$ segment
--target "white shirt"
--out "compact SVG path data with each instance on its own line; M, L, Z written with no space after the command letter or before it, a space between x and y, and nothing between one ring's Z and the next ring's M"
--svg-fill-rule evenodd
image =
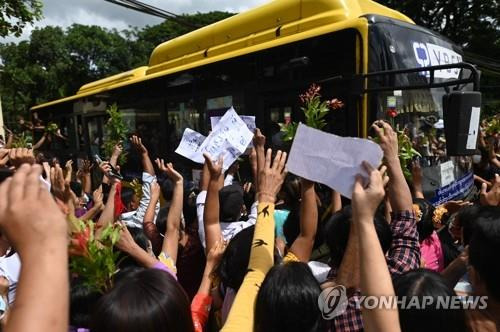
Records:
M139 228L143 228L143 219L151 199L151 184L156 180L156 176L150 174L146 172L143 172L142 177L143 184L142 187L142 196L140 201L139 206L135 211L127 212L121 214L120 219L124 222L126 226ZM159 202L157 202L155 209L155 215L153 221L155 221L160 208Z
M21 262L17 253L16 253L9 257L4 256L0 258L0 276L4 277L8 280L9 284L9 291L8 296L9 300L9 304L11 304L15 301L17 285L20 273L21 266Z
M249 217L247 221L229 222L220 222L221 232L222 230L222 235L226 241L230 240L237 234L244 229L253 225L255 225L257 217L257 202L253 202L255 203L252 205ZM198 233L202 244L204 248L206 248L206 244L204 224L204 220L203 218L207 191L201 191L198 195L196 201L197 212L198 222Z

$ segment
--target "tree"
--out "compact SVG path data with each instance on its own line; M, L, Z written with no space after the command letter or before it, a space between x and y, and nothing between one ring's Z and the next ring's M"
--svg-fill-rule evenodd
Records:
M20 36L26 24L31 24L42 18L42 3L38 0L0 0L0 37L5 37L10 34L14 34L16 37Z
M0 88L4 113L10 119L17 115L27 116L29 108L34 105L72 95L84 84L147 64L154 47L163 42L188 32L193 29L169 20L155 26L148 26L143 29L134 29L122 31L110 30L100 27L75 24L65 29L49 26L32 31L29 41L23 41L18 44L0 44L0 65L3 63ZM183 19L198 26L203 26L233 15L229 13L219 12L200 14L184 15Z

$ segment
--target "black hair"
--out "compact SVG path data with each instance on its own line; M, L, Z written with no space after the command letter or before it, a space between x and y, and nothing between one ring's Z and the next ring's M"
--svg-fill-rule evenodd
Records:
M463 241L464 246L469 244L471 239L476 221L481 211L481 207L478 205L473 205L471 206L467 206L461 209L458 213L456 217L459 223L462 227Z
M324 322L317 303L321 292L321 288L307 264L300 262L292 262L284 264L275 265L267 274L260 288L256 299L254 323L255 331L259 332L288 331L286 332L319 331L324 330Z
M72 181L70 183L70 187L73 192L74 192L77 197L81 197L82 193L82 184L80 182Z
M135 193L134 189L126 187L122 187L121 190L121 200L122 202L128 210L130 204L132 201L135 194Z
M234 236L229 243L217 268L217 273L225 287L229 287L233 289L237 292L246 274L249 262L250 252L255 226L251 226L244 229Z
M437 298L442 298L456 296L454 291L440 274L430 270L424 269L416 269L398 276L394 281L394 288L398 300L404 299L407 307L403 307L398 302L401 330L407 332L418 332L422 331L433 332L449 331L458 332L465 331L465 311L461 308L457 309L451 308L441 309ZM412 296L418 297L420 306L410 306ZM428 296L434 299L432 303L422 306Z
M163 198L167 201L171 201L173 196L173 191L174 187L172 182L171 180L167 178L168 179L164 179L160 184L161 191Z
M298 177L292 174L287 174L283 185L278 195L279 199L283 200L282 207L280 204L280 209L294 210L295 208L299 208L300 204L301 192L300 181Z
M500 207L483 207L479 213L478 219L474 221L473 233L469 245L469 263L477 272L485 285L489 296L499 301L500 299L500 283L497 281L500 280L500 265L495 263L498 259L498 254L500 251Z
M413 203L419 207L421 214L420 220L417 220L417 229L419 236L419 241L421 242L427 238L432 234L434 230L433 221L432 222L434 211L435 209L431 203L424 199L418 198L413 199Z
M194 330L193 322L191 316L189 299L180 285L169 273L156 269L138 269L129 273L116 283L112 290L101 298L93 314L91 328L91 332L104 332L113 331L130 332L185 331L189 332Z
M346 249L348 241L352 217L352 209L350 205L332 215L332 216L325 225L325 241L330 251L331 266L339 268ZM384 253L388 251L392 242L392 233L389 224L381 213L376 213L374 219L374 223L377 235Z
M70 298L70 325L79 328L89 328L90 326L92 311L102 295L86 286L80 279L71 279Z
M161 234L165 234L167 222L167 219L169 211L170 208L166 206L166 207L161 207L156 218L156 225L157 229Z
M239 220L241 213L242 208L244 204L244 194L243 190L241 186L236 184L223 187L219 192L220 222L234 222Z
M146 251L148 250L149 240L143 230L144 229L134 227L130 227L126 226L135 242L144 250ZM127 254L123 252L120 252L119 262L120 262L119 266L121 270L128 267L134 267L138 266L137 262Z

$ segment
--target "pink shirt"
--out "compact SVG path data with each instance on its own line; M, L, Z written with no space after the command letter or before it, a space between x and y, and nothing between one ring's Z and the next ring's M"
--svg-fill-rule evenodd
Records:
M421 258L424 264L423 264L425 268L438 272L441 272L444 268L444 257L442 249L440 240L435 230L430 236L420 243Z

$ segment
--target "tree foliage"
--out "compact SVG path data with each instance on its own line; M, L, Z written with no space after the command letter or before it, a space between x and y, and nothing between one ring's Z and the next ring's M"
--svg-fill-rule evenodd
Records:
M5 37L10 34L17 36L20 36L26 24L31 24L42 18L42 3L38 0L0 0L0 37Z
M0 44L0 61L3 65L0 84L0 92L5 117L11 120L17 115L26 116L29 108L34 105L74 94L82 85L102 78L148 64L150 54L157 45L163 42L189 32L190 28L168 20L160 24L139 29L132 29L123 31L111 30L96 26L87 26L75 24L65 29L59 27L49 26L33 31L29 39L18 43ZM199 26L207 25L232 15L224 12L184 15L184 19Z

